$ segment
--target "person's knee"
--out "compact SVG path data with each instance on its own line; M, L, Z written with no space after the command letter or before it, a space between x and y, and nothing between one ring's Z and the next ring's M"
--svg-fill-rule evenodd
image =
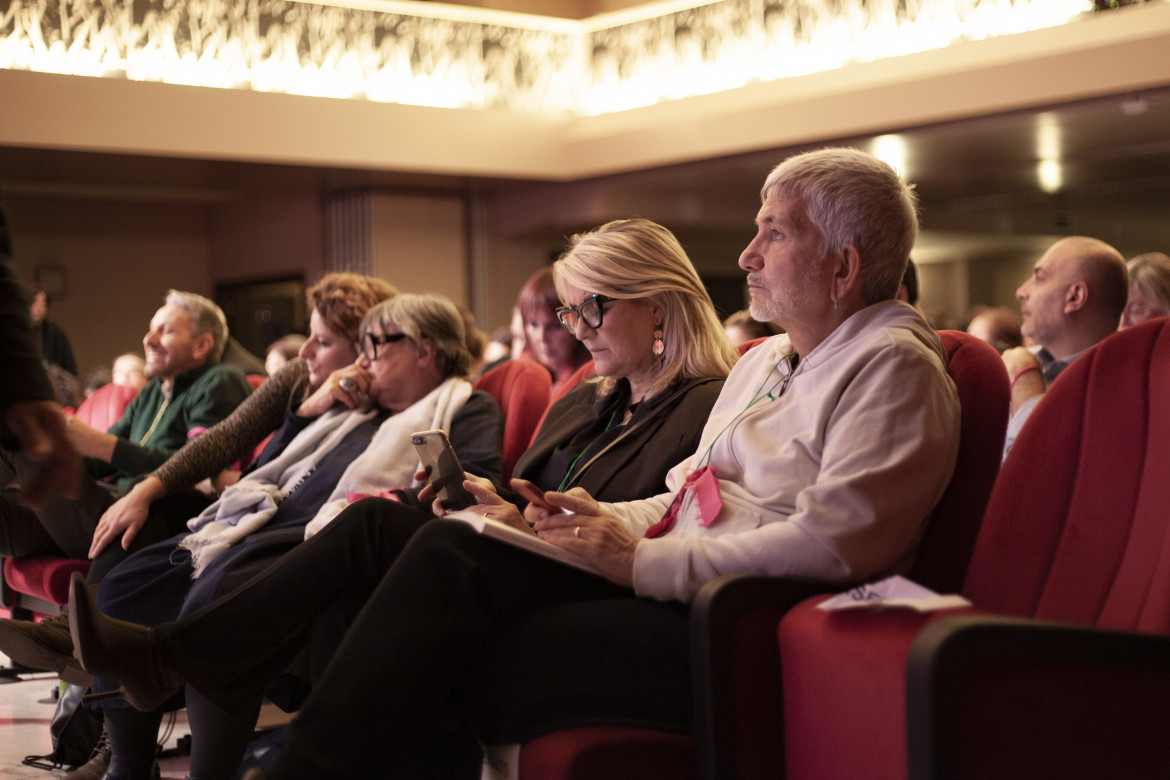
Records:
M466 550L475 545L482 537L470 526L465 523L447 520L437 520L427 523L416 530L412 541L412 545L433 549Z
M337 532L360 538L372 549L383 548L395 551L400 550L423 528L430 525L431 515L391 500L378 498L364 498L347 507L325 530L330 531L332 527L337 527Z
M33 511L19 503L16 491L5 489L0 497L0 556L17 558L32 555L56 552L54 543L41 524L39 519Z

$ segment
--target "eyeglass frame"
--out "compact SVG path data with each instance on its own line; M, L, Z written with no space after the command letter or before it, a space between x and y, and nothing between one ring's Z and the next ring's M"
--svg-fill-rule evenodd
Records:
M384 334L379 336L367 331L359 340L358 344L360 353L368 360L372 362L377 359L377 348L388 343L394 343L410 337L405 333ZM367 345L370 347L367 352Z
M1123 309L1123 315L1129 315L1131 319L1135 318L1139 318L1143 321L1148 318L1151 313L1161 311L1161 307L1154 303L1146 303L1142 304L1135 302L1128 302ZM1154 316L1161 316L1159 314Z
M600 328L604 321L604 305L618 299L601 294L595 294L585 298L576 306L563 306L556 309L555 314L566 331L575 336L577 326L569 324L566 320L570 315L575 315L579 321L583 321L588 328L595 330ZM591 303L597 303L597 316L595 324L583 315L582 308Z

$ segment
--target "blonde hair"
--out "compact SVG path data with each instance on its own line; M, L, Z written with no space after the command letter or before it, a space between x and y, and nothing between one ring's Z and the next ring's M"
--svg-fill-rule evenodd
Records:
M1161 315L1170 315L1170 256L1159 252L1150 252L1136 256L1127 262L1129 285L1136 287L1146 298L1157 302Z
M656 397L681 379L727 375L739 355L722 328L709 295L690 260L673 233L648 219L634 218L610 222L592 231L572 236L569 250L554 264L556 287L562 300L566 300L569 286L614 298L645 300L659 307L663 314L661 326L664 349L661 369L648 387L647 398ZM615 379L603 380L602 391L608 391Z

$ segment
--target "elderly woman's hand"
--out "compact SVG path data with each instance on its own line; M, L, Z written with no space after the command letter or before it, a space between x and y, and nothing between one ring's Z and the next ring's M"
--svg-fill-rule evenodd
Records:
M488 519L507 525L530 534L534 533L531 527L521 514L518 507L500 497L496 492L495 486L491 481L465 473L466 478L463 485L475 498L477 502L475 505L468 507L468 511L474 511L484 516Z
M565 493L548 492L544 496L548 503L564 511L556 512L537 507L534 512L538 517L534 527L540 538L582 556L608 579L620 585L632 587L635 552L639 539L631 533L626 526L613 515L603 512L595 500L582 488L576 487Z
M424 504L428 501L432 501L432 513L441 518L448 511L453 511L443 507L441 503L436 497L437 493L433 483L429 482L419 491L417 498L420 504ZM494 484L484 478L464 472L463 477L463 486L467 489L469 481L478 486L482 490L494 494L495 490ZM414 479L419 482L429 480L428 471L424 468L415 473ZM469 490L475 496L474 492Z
M147 521L151 504L166 495L165 486L156 476L150 475L134 485L130 491L116 501L103 513L95 529L88 554L89 558L96 558L112 540L120 536L122 549L127 549Z
M358 408L368 396L371 379L369 372L364 368L356 364L350 364L334 371L319 388L300 404L296 412L300 417L316 417L326 412L337 403L351 409Z

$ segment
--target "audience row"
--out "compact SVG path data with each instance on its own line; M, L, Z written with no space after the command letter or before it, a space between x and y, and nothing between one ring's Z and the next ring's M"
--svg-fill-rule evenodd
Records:
M62 418L69 444L88 460L80 487L28 509L6 493L0 525L0 555L52 553L94 559L87 580L74 580L67 611L39 624L0 620L0 647L16 660L92 687L90 701L104 710L109 744L84 775L118 780L155 777L155 739L165 711L186 705L193 736L191 779L234 778L265 695L299 710L273 762L249 776L281 778L479 776L486 745L520 742L562 726L615 720L686 732L691 725L686 608L704 582L732 572L817 577L850 584L908 571L925 523L951 477L958 447L959 403L939 338L913 305L918 280L907 260L919 229L915 194L887 165L857 150L827 149L791 157L773 169L762 188L756 235L739 259L751 298L750 319L780 332L738 356L730 333L749 324L741 315L722 324L696 271L672 233L647 219L621 220L574 237L561 259L529 280L517 300L527 353L552 373L555 400L508 484L502 478L500 409L468 381L473 325L442 296L405 294L372 277L332 273L308 290L309 336L253 393L240 374L218 364L228 334L221 311L201 296L171 291L144 340L146 385L108 433ZM1122 325L1170 312L1170 258L1149 254L1130 261L1096 238L1071 237L1053 244L1018 291L1025 347L997 334L1013 396L1006 450L1049 384L1079 355ZM444 430L463 468L470 506L458 512L438 500L410 443L413 431ZM35 485L43 459L5 452L15 483ZM342 715L369 690L377 691L383 717L363 720ZM298 694L279 684L290 676L304 684ZM242 476L231 465L253 460ZM591 359L593 376L577 381Z

